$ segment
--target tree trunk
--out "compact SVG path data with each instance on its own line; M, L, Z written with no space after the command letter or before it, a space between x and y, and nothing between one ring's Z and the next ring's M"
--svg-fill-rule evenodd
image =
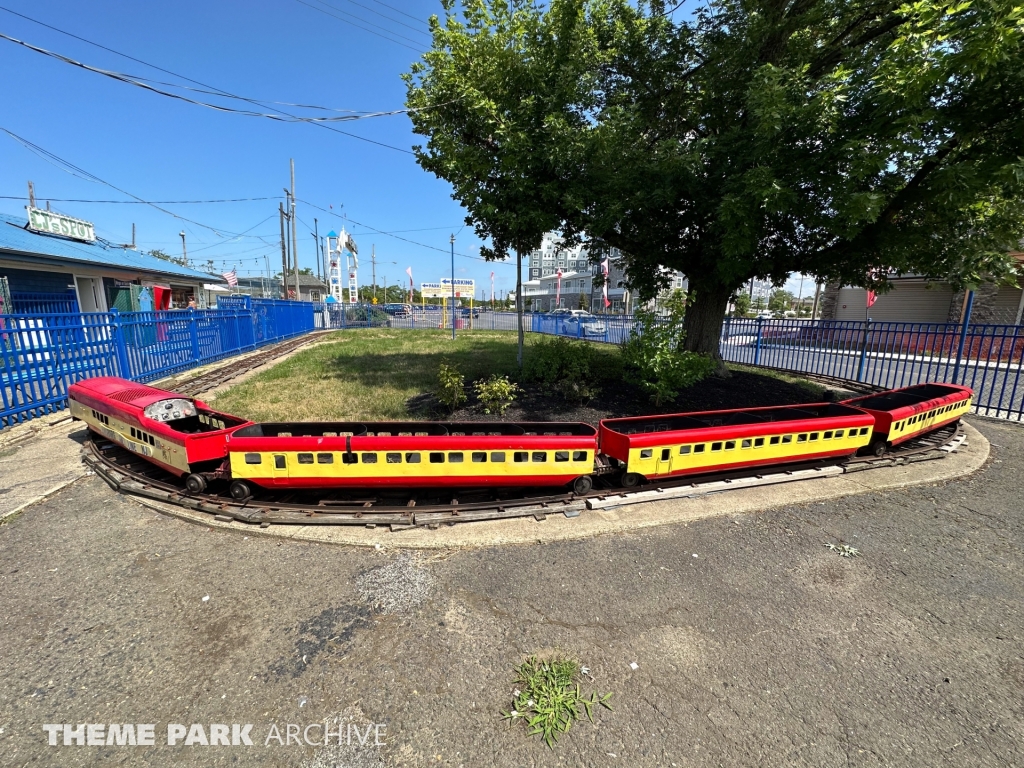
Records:
M684 321L685 339L684 343L687 350L707 355L717 362L720 372L724 373L725 369L720 350L720 340L724 317L733 289L718 286L710 289L701 287L694 290L693 299L686 308Z
M518 337L517 360L517 364L520 371L523 367L524 334L524 311L522 289L522 257L517 248L516 254L517 262L517 275L516 296Z

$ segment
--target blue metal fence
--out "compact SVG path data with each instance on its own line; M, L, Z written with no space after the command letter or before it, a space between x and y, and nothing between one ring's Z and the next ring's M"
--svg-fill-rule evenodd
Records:
M12 292L11 297L13 312L19 314L26 313L30 314L47 313L76 313L80 311L75 291L71 290L64 293L16 292Z
M188 310L124 313L45 313L0 315L0 428L65 408L68 385L91 376L114 375L138 381L152 380L316 329L313 303L253 299L248 309Z

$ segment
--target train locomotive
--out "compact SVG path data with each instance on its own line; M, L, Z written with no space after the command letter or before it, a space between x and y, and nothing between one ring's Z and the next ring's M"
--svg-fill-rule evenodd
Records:
M880 455L890 448L958 420L970 407L972 392L968 387L929 383L836 402L662 415L601 420L598 429L584 423L432 422L323 422L255 423L216 411L200 401L123 379L103 377L80 381L69 388L70 413L94 431L182 478L189 492L202 493L212 481L226 481L232 498L246 500L258 489L549 487L569 487L579 495L591 491L595 476L607 475L628 488L650 480L842 458L865 452Z

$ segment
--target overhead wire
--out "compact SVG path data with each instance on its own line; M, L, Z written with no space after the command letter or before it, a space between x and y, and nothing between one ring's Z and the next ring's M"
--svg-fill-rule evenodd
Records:
M147 205L152 203L165 205L176 204L199 204L230 203L275 200L285 199L283 195L276 196L230 199L198 200L169 200L165 201L111 200L76 199L54 198L37 196L37 199L53 202L64 202L98 204L118 204ZM9 195L0 195L0 199L13 200L30 200L27 196Z
M302 0L295 0L299 3L345 23L393 43L420 53L420 49L394 39L385 35L362 26L344 17L328 11L316 6ZM407 38L405 38L397 33L392 33L413 43L417 42Z
M419 34L430 36L430 33L424 27L424 21L418 20L421 26L415 27L378 11L355 0L344 0L344 2L361 7L372 13L396 24L398 24Z
M154 65L132 56L37 20L0 5L0 10L99 48L165 73L200 86L213 89L227 97L234 97L266 109L265 105L255 100L245 98L208 84L176 73L160 66ZM408 150L345 131L331 125L315 122L310 124L359 140L406 154L415 155L412 151Z

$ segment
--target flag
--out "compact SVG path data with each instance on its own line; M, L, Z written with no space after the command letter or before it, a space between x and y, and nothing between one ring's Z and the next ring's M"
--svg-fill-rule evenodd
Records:
M604 278L603 285L603 297L605 310L610 306L610 302L608 298L608 286L609 264L609 259L607 258L601 263L602 269L602 273Z
M556 299L556 307L560 307L560 298L561 282L563 273L562 269L558 269L556 274L557 276Z
M874 304L877 298L875 291L868 290L867 295L866 305L869 309Z
M492 309L493 311L494 297L494 280L495 274L493 271L490 273L491 287L491 299Z
M414 287L412 270L411 266L407 268L406 272L409 277L410 282L409 287L408 297L408 301L411 305Z
M222 275L227 282L231 287L236 287L238 284L237 275L234 268L229 272L222 273Z

